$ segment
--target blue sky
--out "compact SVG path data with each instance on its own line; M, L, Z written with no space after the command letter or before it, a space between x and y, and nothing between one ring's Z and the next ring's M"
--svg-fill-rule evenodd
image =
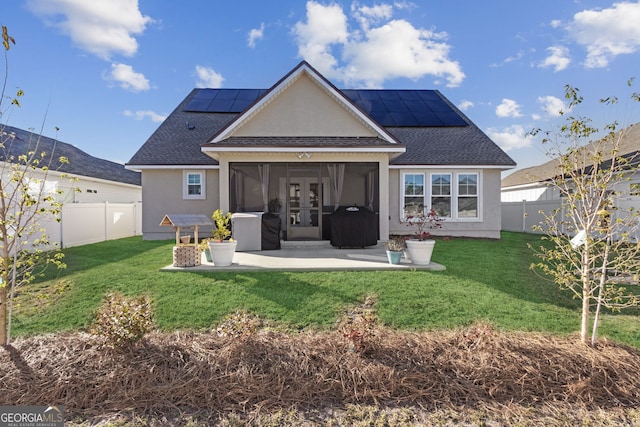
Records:
M125 163L193 87L268 88L304 59L340 88L438 89L524 168L547 160L538 140L527 135L533 128L554 129L561 121L557 111L565 109L564 88L567 83L580 89L586 103L575 114L591 117L598 126L616 119L622 124L640 122L640 106L627 101L632 91L640 91L640 2L545 0L526 2L509 0L371 1L236 0L232 1L82 0L30 0L4 2L0 22L17 41L7 54L8 68L7 95L13 94L18 87L24 91L20 108L7 109L3 102L1 122L14 126L39 131L58 138L100 158ZM597 99L618 95L621 101L613 108L602 108ZM631 77L639 77L631 89L626 86Z

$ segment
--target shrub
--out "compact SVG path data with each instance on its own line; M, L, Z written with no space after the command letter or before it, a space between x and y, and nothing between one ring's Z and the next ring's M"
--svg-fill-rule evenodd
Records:
M147 296L130 297L126 297L118 293L111 293L106 296L105 301L96 315L93 329L93 333L97 335L105 338L107 345L113 348L120 348L132 345L139 341L153 326L153 317L151 301Z
M243 311L236 311L235 313L227 315L221 324L216 329L217 336L226 337L237 338L249 336L255 334L262 325L263 323L259 317Z
M348 341L350 350L360 353L364 353L372 349L377 339L376 329L378 325L378 318L374 307L377 299L373 296L367 296L362 304L347 310L343 313L338 323L338 332Z

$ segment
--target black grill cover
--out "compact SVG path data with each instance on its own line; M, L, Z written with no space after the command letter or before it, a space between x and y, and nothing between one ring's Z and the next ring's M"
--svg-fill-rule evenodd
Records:
M339 247L361 247L377 245L377 235L376 214L365 207L341 207L332 214L330 219L331 227L331 245Z
M280 217L278 215L270 214L262 214L261 237L261 250L277 250L281 249L280 237L281 225Z

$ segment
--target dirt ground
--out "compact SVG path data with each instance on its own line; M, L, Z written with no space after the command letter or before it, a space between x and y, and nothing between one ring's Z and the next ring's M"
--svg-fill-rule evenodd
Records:
M320 333L284 333L265 330L240 335L199 332L150 333L133 347L121 351L106 347L102 338L86 333L70 333L17 339L10 347L0 348L0 405L63 405L70 425L150 426L169 425L273 426L277 425L390 426L427 425L453 426L552 425L640 425L640 350L604 341L595 349L578 343L578 338L499 332L488 325L478 324L462 330L412 333L376 328L359 330L355 327Z

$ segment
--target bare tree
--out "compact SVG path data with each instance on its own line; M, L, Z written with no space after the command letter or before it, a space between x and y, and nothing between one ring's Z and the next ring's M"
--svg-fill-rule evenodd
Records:
M2 196L0 205L0 345L9 345L11 336L11 322L16 291L19 287L31 283L38 273L47 266L52 265L63 268L62 254L55 246L51 245L45 230L40 223L44 219L59 218L61 203L57 201L59 190L50 187L49 176L52 170L67 162L65 158L54 159L53 150L47 154L40 147L40 136L32 133L27 141L18 139L15 134L7 131L5 124L0 124L0 192ZM0 120L5 117L9 108L21 107L19 99L24 93L19 89L14 98L6 95L6 88L8 76L8 66L5 66L5 74L0 99ZM8 33L7 28L2 26L2 35L6 65L8 51L15 41Z
M630 127L620 130L618 123L607 124L602 130L592 127L590 118L570 115L556 134L546 132L542 142L550 147L549 153L556 161L556 172L548 184L561 195L561 207L551 212L541 212L545 219L537 228L545 233L548 242L535 249L541 261L533 266L552 278L560 287L571 291L582 302L580 338L583 343L595 345L602 308L615 310L638 305L640 292L638 277L640 272L639 211L623 202L624 198L636 196L638 191L630 180L638 173L640 136L636 128ZM578 89L567 85L564 96L569 100L569 111L576 109L583 101ZM599 101L606 104L617 103L616 97ZM632 93L631 100L639 101L638 93ZM630 132L639 140L631 141Z

